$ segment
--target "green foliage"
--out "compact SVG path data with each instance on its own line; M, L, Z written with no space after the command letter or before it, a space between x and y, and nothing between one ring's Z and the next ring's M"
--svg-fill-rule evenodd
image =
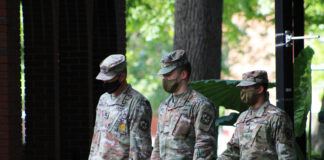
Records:
M233 21L233 16L238 15L243 18L247 21L251 20L268 21L275 25L275 1L271 0L252 0L248 1L234 0L229 1L224 1L223 10L223 27L222 62L222 74L230 75L229 69L230 65L225 62L227 55L231 49L238 49L239 52L244 54L240 49L241 45L243 45L239 43L246 37L246 27L241 25L236 24ZM305 12L305 35L319 35L324 33L324 5L323 0L304 0ZM324 53L324 52L319 52L317 48L315 48L315 44L312 44L312 47L319 53ZM321 45L317 44L318 48L324 48L323 41ZM320 79L323 80L323 78Z
M312 95L312 89L311 64L314 53L313 49L309 47L307 47L301 51L295 59L294 66L294 127L295 137L300 137L305 131L308 112L310 111ZM296 143L296 152L299 158L304 158L303 152L301 152L300 148ZM312 151L308 151L308 157L310 157L310 152ZM310 141L309 139L308 144L309 145L310 145ZM310 146L308 147L310 150Z
M189 84L193 87L192 88L199 92L208 98L213 102L215 106L223 106L227 109L237 110L235 111L241 112L247 109L248 107L247 105L241 102L240 95L240 88L235 86L241 81L237 80L228 80L210 79L212 80L208 80L194 81ZM268 89L269 88L275 87L275 83L269 83Z
M311 74L311 63L314 52L310 47L307 47L299 53L297 57L295 58L294 67L294 120L295 136L297 137L301 136L304 132L306 127L306 121L307 115L310 109L311 103L311 93L312 89Z
M297 144L299 143L295 143L295 151L297 156L299 160L305 160L305 157L299 145Z
M316 28L319 29L318 27L321 23L323 26L324 18L324 4L323 0L305 0L305 27L306 33L310 31L311 31ZM322 31L323 29L323 28L321 29Z
M254 19L259 19L257 20L264 21L270 18L270 22L275 23L274 18L275 13L274 10L275 10L274 5L275 5L273 0L252 0L248 1L234 0L229 1L224 1L223 10L223 18L224 28L223 37L230 43L238 43L240 40L245 34L245 29L233 23L232 18L233 16L238 14L243 17L244 17L246 21ZM305 28L306 34L315 30L322 30L324 29L318 26L323 25L324 19L324 5L323 0L305 0L304 5L305 3ZM234 47L236 46L231 46Z
M262 5L264 4L268 4L272 2L271 0L248 0L250 1L234 0L228 1L224 0L223 11L223 17L222 15L224 27L223 32L223 36L225 39L225 44L228 43L239 43L241 39L245 34L246 36L245 29L233 23L232 18L234 15L238 14L246 18L246 21L253 19L266 20L264 19L268 16L275 13L273 11L268 13L269 12L263 12L261 11L266 9L271 10L271 5L267 6Z
M320 101L324 94L323 86L324 76L324 71L319 69L315 70L313 70L312 75L312 86L315 93L316 93L316 89L318 94L319 95L314 94L312 99L316 99ZM314 54L312 61L312 65L318 67L323 66L324 58L324 44L323 40L322 42L318 40L312 40L311 43L312 47L314 50L316 54ZM323 29L323 31L318 33L314 33L314 35L324 35L324 31ZM324 23L323 25L322 24L323 28L324 29Z
M324 158L324 150L323 150L319 152L317 152L313 151L311 154L311 160L323 160Z
M230 64L226 63L228 53L234 49L238 49L239 53L245 54L241 49L242 44L240 44L244 38L250 38L245 36L248 34L246 32L247 26L241 25L232 20L234 16L240 16L241 18L245 18L245 21L253 20L258 19L256 20L264 21L270 17L274 17L274 5L273 0L250 0L246 1L238 0L223 0L223 13L222 18L223 22L222 33L222 74L227 75L231 75L229 68L230 68ZM273 23L274 25L274 20L271 20Z
M193 87L192 88L201 93L211 100L214 104L216 106L223 106L228 109L232 109L241 112L245 110L248 106L240 101L240 88L236 87L236 85L241 81L229 80L203 80L201 81L194 81L189 84Z
M127 15L126 20L127 25L126 30L127 44L126 53L128 64L128 82L132 84L134 88L138 90L146 96L150 100L153 110L155 111L163 100L167 98L168 94L162 89L161 80L157 73L160 68L159 61L161 57L172 50L173 39L174 29L173 31L174 23L174 1L162 1L140 0L126 0L126 11Z
M25 73L24 68L25 70L24 59L24 35L23 18L23 13L22 4L20 1L20 49L21 53L20 58L21 61L20 66L21 71L20 73L21 77L20 82L21 80L21 90L22 106L22 110L25 110Z
M226 108L227 109L235 110L239 112L242 112L248 108L247 104L242 103L240 97L240 91L241 89L235 86L241 81L237 80L220 80L216 79L214 80L208 80L194 81L189 84L193 87L192 88L201 93L208 98L213 102L215 106L221 106ZM232 113L228 116L223 116L216 120L216 125L233 125L238 117L239 113ZM268 89L269 88L275 87L275 83L269 83Z
M231 114L227 116L223 116L216 120L215 124L216 126L223 125L233 125L236 121L239 116L239 113L231 112L233 113L229 113Z

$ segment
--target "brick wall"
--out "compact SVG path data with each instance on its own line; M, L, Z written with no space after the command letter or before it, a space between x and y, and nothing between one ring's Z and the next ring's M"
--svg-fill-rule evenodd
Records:
M22 147L21 124L21 113L20 80L20 55L19 48L20 50L19 39L19 0L12 0L8 1L4 0L0 0L0 160L8 160L19 159L22 154Z

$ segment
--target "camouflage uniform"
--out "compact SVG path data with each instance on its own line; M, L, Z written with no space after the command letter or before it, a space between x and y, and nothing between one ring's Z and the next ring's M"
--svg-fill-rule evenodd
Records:
M146 98L131 87L131 85L129 85L123 92L116 96L112 96L111 94L105 93L101 96L97 106L95 127L90 150L89 160L126 160L130 159L135 160L140 160L149 159L152 150L150 129L152 116L152 112L150 104Z
M217 131L215 125L214 125L217 114L216 107L204 96L194 90L190 87L188 87L187 91L179 95L172 94L163 102L161 104L159 108L159 114L158 127L155 139L154 147L151 158L153 160L159 160L161 159L165 160L204 159L212 159L216 154L216 137ZM171 55L170 60L179 59L183 58L183 55ZM172 67L172 64L165 64L162 66ZM176 64L183 64L182 61ZM163 59L169 59L164 57Z
M293 125L288 115L282 110L266 101L263 105L256 109L254 109L251 107L240 115L236 123L236 128L234 133L231 139L227 145L227 149L220 156L217 160L250 160L254 159L271 160L295 160L296 158L294 147L294 142ZM267 75L265 80L264 71L258 71L253 73L248 73L243 76L244 80L237 86L247 86L257 84L259 80L259 82L265 81L267 84Z

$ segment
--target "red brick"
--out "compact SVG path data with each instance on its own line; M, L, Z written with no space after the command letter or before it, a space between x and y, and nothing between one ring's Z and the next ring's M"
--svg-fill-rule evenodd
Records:
M9 133L4 133L0 132L0 139L8 139L9 138L9 134L8 136ZM0 148L0 150L1 150L1 149Z
M8 77L8 73L6 72L0 72L0 79L7 79Z
M8 65L2 64L0 64L0 71L8 71Z
M8 63L8 59L7 56L0 56L0 63Z
M1 109L0 112L0 116L9 116L8 110L4 109Z
M8 154L1 154L0 157L1 160L9 160L10 158Z
M0 87L7 87L8 86L8 82L6 81L0 81Z
M9 149L7 148L2 148L1 146L0 151L1 156L3 154L8 154L9 153Z
M1 126L3 124L8 124L9 120L8 122L8 118L6 118L0 117L0 122Z
M0 127L0 132L10 131L9 130L9 129L8 125L4 124L1 124ZM1 144L1 140L0 142Z
M0 17L4 17L7 16L6 10L2 9L0 9Z
M0 140L0 146L8 146L9 144L10 143L6 140Z
M4 17L0 17L0 25L6 25L7 23L7 19Z
M0 3L0 9L6 9L7 7L7 5L2 3Z
M4 87L6 88L3 87L0 87L0 95L8 94L8 88Z
M3 25L1 25L0 28L0 32L7 32L7 26Z
M5 41L0 41L0 48L3 47L1 48L6 48L7 46L7 42Z
M0 95L0 101L4 102L8 102L8 95Z
M0 33L0 41L5 40L7 40L7 36L6 33Z
M3 1L1 0L0 3L0 9L6 9L7 7L6 3L5 2L7 1Z
M1 0L0 2L0 6L3 5L7 6L7 2L6 4L7 1L5 0Z
M0 103L0 108L8 108L9 105L7 104L9 103L1 102Z

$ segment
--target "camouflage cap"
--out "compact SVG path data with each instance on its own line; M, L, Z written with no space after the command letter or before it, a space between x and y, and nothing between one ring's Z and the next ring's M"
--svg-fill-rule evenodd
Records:
M263 70L254 70L256 71L252 71L244 73L242 77L243 80L236 86L238 87L251 86L257 84L263 84L268 83L268 79L267 72Z
M120 73L124 70L126 69L126 59L124 55L120 54L114 54L109 56L102 61L100 65L100 71L96 78L98 80L104 80L104 81L113 79L116 75Z
M184 50L176 50L172 52L165 56L161 59L161 68L159 72L157 73L160 75L166 74L174 70L174 69L187 63L189 63L185 52Z

